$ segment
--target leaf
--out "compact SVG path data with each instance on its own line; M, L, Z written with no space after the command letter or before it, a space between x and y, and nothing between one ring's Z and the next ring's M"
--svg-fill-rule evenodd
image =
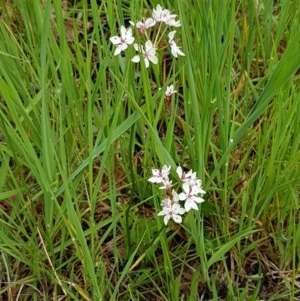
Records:
M223 259L224 255L236 244L244 238L250 235L259 231L260 230L249 230L249 229L239 233L229 241L225 244L220 247L211 257L208 261L207 265L207 269L213 265L215 263Z

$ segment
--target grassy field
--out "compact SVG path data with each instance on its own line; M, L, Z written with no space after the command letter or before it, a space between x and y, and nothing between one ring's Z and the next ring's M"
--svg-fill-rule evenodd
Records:
M100 1L94 0L0 0L0 301L58 300L115 301L142 300L187 301L202 300L300 300L300 32L300 1L237 0L163 0L159 1L117 0ZM184 171L193 170L202 182L204 202L182 216L182 224L171 219L165 226L160 204L166 193L157 185L149 182L154 169L161 169L164 165L171 166L170 178L174 185L179 181L175 171L180 164ZM150 61L149 67L145 69L143 49L128 42L127 49L116 56L121 26L130 27L138 45L144 43L145 35L135 27L137 21L149 18L157 4L171 11L182 24L174 24L176 40L167 35L173 26L163 27L163 21L148 29L157 55L157 62ZM168 43L184 54L173 56ZM171 84L177 92L166 96L166 90ZM139 63L131 61L137 52Z

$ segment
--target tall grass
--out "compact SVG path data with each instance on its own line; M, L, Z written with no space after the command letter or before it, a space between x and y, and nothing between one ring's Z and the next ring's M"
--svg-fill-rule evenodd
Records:
M297 1L166 1L159 3L178 15L183 26L177 30L185 56L171 62L168 76L160 66L140 69L130 61L133 55L129 50L123 57L114 56L109 37L118 34L120 26L148 15L158 1L60 1L1 1L0 49L0 299L7 300L290 300L300 300L299 275L300 242L299 213L300 171L299 66L300 33L298 24L300 7ZM207 193L199 211L187 215L182 225L171 224L166 228L158 215L160 192L152 188L147 181L153 167L160 168L163 164L180 165L197 172ZM162 87L175 83L178 93L168 109L165 103Z

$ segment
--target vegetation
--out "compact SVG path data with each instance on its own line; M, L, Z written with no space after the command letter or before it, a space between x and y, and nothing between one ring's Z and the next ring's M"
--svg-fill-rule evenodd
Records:
M0 0L0 300L166 300L300 300L300 213L299 208L300 186L300 60L299 1L193 0L160 1L116 0L106 1L88 0ZM118 35L121 26L151 15L151 10L158 4L169 9L180 19L182 25L177 33L184 56L164 59L163 63L144 68L130 61L134 53L133 49L116 57L110 37ZM198 211L189 211L180 225L170 221L166 227L163 218L158 215L162 192L148 181L152 168L161 168L164 164L196 171L206 193ZM165 102L164 89L172 83L177 91L169 102Z

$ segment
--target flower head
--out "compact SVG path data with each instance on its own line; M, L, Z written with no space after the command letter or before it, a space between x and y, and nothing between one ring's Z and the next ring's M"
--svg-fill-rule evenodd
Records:
M168 177L170 172L171 166L164 165L161 170L157 169L152 169L152 177L151 177L147 180L152 183L163 183L167 181L169 181L169 177Z
M164 165L162 169L161 170L157 169L152 169L152 177L151 177L147 180L152 183L156 183L160 184L161 182L162 186L158 188L161 189L170 189L172 185L172 181L169 179L169 175L171 167L171 166Z
M191 209L198 210L198 204L204 202L204 200L201 196L206 193L203 189L201 180L197 178L196 173L191 170L187 172L184 172L181 166L177 167L176 171L180 179L179 185L182 184L182 189L180 193L178 193L178 189L171 189L172 181L169 180L169 177L171 166L164 165L161 170L157 169L152 169L152 177L148 179L152 183L161 183L164 185L159 189L165 189L164 198L161 203L162 209L158 214L160 216L164 216L164 222L166 226L168 222L171 218L177 223L181 223L182 219L181 215L185 213L190 211ZM180 206L180 201L184 201L184 208Z
M164 184L160 187L159 188L159 189L163 189L167 190L171 188L172 186L172 180L169 180L168 178L166 179L161 183Z
M188 186L192 187L194 193L197 194L203 194L207 193L203 190L202 185L202 181L196 177L196 172L192 172L189 177L183 180L185 184L190 185Z
M162 200L161 205L163 208L167 207L171 207L173 203L173 202L170 198L166 198Z
M169 206L163 207L163 210L158 213L158 216L164 216L164 224L167 225L169 220L172 219L177 223L181 223L182 222L182 218L181 215L185 213L185 209L181 207L180 206L178 203L174 203L173 205Z
M121 36L114 36L110 38L110 41L115 45L117 45L117 47L114 53L114 55L117 55L128 48L128 45L130 45L134 42L134 38L132 35L132 30L131 28L127 29L123 26L121 26L121 28L120 32Z
M171 52L173 56L177 58L179 56L177 55L184 56L186 55L180 50L180 47L178 47L175 40L174 39L174 38L176 31L172 31L168 34L169 40L169 44L171 48Z
M172 97L170 96L178 91L174 90L174 87L172 83L169 87L168 85L165 93L166 98L167 97Z
M152 11L152 18L157 22L164 22L166 25L171 26L177 26L177 27L181 25L179 21L175 21L176 16L175 14L171 14L170 10L166 9L164 9L158 4Z
M179 197L176 191L174 190L172 190L172 192L170 196L165 198L165 199L162 200L161 205L163 208L168 207L172 207L172 205L177 204L179 204Z
M181 22L179 20L175 20L176 15L170 15L167 21L166 22L166 23L168 26L179 27L181 26Z
M150 60L153 64L157 64L158 63L158 59L156 56L156 51L151 41L149 40L147 40L144 47L137 44L133 44L135 49L143 54L143 56L146 68L150 67L149 66L149 62ZM140 57L139 55L135 55L132 59L132 61L136 63L140 61Z
M199 203L204 202L204 199L196 195L199 193L199 188L196 186L191 186L187 183L183 183L182 188L184 192L183 192L179 194L179 198L181 201L185 201L184 207L185 207L186 212L190 211L191 209L198 210L198 207L196 203Z
M134 26L140 30L138 31L142 34L146 34L147 29L151 28L151 27L155 26L156 22L153 18L147 18L146 20L140 21L139 21L135 23L131 21L130 22L131 25Z
M178 166L176 170L177 174L178 174L179 178L181 181L185 181L189 179L191 176L193 172L191 171L193 170L188 171L187 173L183 172L183 170L181 166Z
M163 12L165 16L167 14L170 12L168 10L162 9L162 7L158 4L152 11L152 15L153 19L157 22L161 22L163 18Z

